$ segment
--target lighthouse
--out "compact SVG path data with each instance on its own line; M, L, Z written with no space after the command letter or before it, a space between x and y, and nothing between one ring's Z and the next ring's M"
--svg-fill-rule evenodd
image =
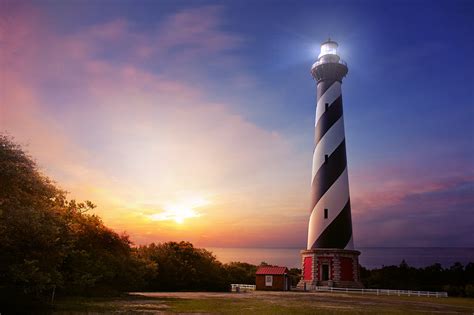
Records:
M348 72L347 64L341 59L337 52L338 46L337 42L330 39L321 44L321 50L317 60L311 68L311 73L316 83L317 97L311 183L311 198L309 215L307 248L301 252L302 264L302 279L299 286L315 285L320 286L349 287L361 287L358 261L359 251L354 250L352 231L351 209L349 187L342 96L341 82Z

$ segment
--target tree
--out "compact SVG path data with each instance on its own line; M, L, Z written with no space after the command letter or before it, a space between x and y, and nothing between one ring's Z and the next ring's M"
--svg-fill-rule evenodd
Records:
M422 268L414 268L409 266L406 262L402 262L399 266L385 266L379 269L373 269L371 270L361 267L361 278L365 286L369 288L382 288L393 289L414 290L437 291L447 291L450 296L473 296L474 292L473 263L469 263L466 267L459 263L455 263L449 268L444 268L438 263Z
M52 287L61 285L63 281L62 275L58 270L64 258L66 249L69 245L67 240L62 237L67 227L61 214L65 199L65 192L55 187L53 183L39 172L34 161L6 136L0 134L0 276L1 290L0 294L9 301L11 296L18 296L25 295L37 297L46 290Z
M216 291L227 290L227 283L222 265L211 252L204 249L195 248L191 243L182 241L183 242L171 242L142 246L138 248L139 256L154 262L157 264L159 272L157 276L150 280L149 289L154 290L197 290Z
M251 264L240 262L231 262L224 265L224 268L227 276L227 280L229 284L255 284L255 276L257 268L256 266Z
M57 187L50 179L40 173L35 162L16 144L8 136L0 135L0 300L0 306L15 302L21 304L26 302L49 301L51 292L56 291L60 294L79 294L118 291L143 286L147 275L153 275L156 271L156 264L137 255L127 235L120 235L106 227L98 216L86 213L95 207L90 201L79 203L73 200L67 200L65 192Z
M300 280L301 278L301 276L302 270L298 268L291 268L290 270L289 268L289 273L288 273L291 283L292 286L296 286Z

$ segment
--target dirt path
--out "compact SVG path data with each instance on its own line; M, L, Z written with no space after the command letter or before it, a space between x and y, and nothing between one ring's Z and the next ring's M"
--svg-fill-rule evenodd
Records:
M238 301L242 301L242 305L258 302L284 307L295 306L299 307L304 310L305 308L332 311L350 311L366 313L381 313L392 312L396 314L406 313L459 314L474 314L474 299L445 298L408 297L364 295L341 293L303 292L273 292L255 291L253 292L239 293L221 292L223 293L205 292L164 292L142 293L138 292L130 294L152 298L163 299L168 298L190 300L216 300L216 303L221 303L225 300Z

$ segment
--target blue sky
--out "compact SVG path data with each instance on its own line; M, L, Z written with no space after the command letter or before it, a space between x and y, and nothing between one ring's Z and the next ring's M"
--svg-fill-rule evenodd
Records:
M356 246L474 246L472 235L474 198L474 81L472 77L474 42L473 1L72 1L6 2L3 6L9 19L4 30L13 35L2 42L9 52L4 61L13 90L29 91L30 109L23 103L13 106L22 97L4 95L2 128L30 147L45 171L71 192L73 197L93 199L106 223L120 230L127 230L137 242L185 238L200 244L212 246L305 246L315 106L315 84L309 71L318 54L319 44L329 36L340 43L339 53L349 66L349 73L343 84L343 90L348 158ZM147 222L144 217L167 211L164 204L200 200L201 212L186 229L159 221ZM183 161L175 165L171 162L187 154L186 147L202 159L207 179L199 181L179 172L183 169L195 171L197 165ZM223 242L229 234L249 226L253 238ZM154 175L162 194L157 198L141 172ZM141 156L158 156L146 162L157 164L157 169L137 168L134 163L143 163ZM144 193L139 198L127 196L126 191L130 181ZM209 224L232 225L229 230L206 234ZM119 146L138 153L118 162L115 157L122 152ZM128 106L111 109L100 105L128 99ZM290 232L280 236L268 236L276 226ZM181 192L174 183L183 181L192 187ZM24 121L34 121L35 128L24 130ZM56 148L54 157L45 152L45 145ZM125 73L128 79L117 83L115 75ZM166 168L171 170L164 181L161 176ZM161 143L152 153L145 148ZM241 155L233 162L225 162L234 159L233 149ZM136 199L141 200L129 207L122 206ZM64 153L78 150L74 157ZM45 136L40 138L36 130L42 130ZM141 128L153 125L146 133ZM96 184L89 188L90 177ZM219 170L211 169L217 162Z

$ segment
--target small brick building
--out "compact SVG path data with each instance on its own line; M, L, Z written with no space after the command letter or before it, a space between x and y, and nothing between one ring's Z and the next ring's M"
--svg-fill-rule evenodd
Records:
M256 289L259 290L285 291L290 290L291 282L288 275L288 267L270 266L260 266L256 272Z

